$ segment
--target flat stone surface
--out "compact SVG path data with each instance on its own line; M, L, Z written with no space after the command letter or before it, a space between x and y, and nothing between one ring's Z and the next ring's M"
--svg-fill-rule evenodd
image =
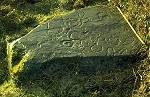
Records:
M89 60L90 57L101 57L103 58L98 58L100 62L96 64L98 65L103 65L100 60L106 57L119 57L136 55L139 51L141 48L143 44L142 43L133 32L118 10L115 8L111 8L104 6L98 6L94 7L90 7L74 11L68 15L58 17L43 24L39 26L32 31L27 35L23 37L14 44L14 48L13 51L19 53L20 49L24 52L30 52L30 58L26 64L32 65L35 64L37 65L45 62L60 58L70 58L77 57L83 59L81 58L86 58L88 59L85 63L90 66L94 66L95 64L91 62L92 63L88 62ZM15 60L11 60L14 62L15 64ZM81 63L83 62L81 59Z
M36 58L40 61L48 60L53 58L56 57L67 57L80 56L84 57L91 56L108 56L127 55L136 54L139 49L140 49L142 44L130 28L126 22L117 9L110 9L104 6L99 6L101 7L91 7L83 9L78 10L74 12L69 15L64 16L53 19L44 24L39 26L32 31L31 32L31 33L22 38L15 45L18 49L21 45L26 51L32 51L32 52L31 56L35 56L33 57Z
M73 76L82 75L89 75L93 74L109 72L115 70L119 70L128 66L134 63L137 59L137 55L143 45L141 41L137 37L128 24L117 9L118 8L110 8L106 6L97 6L93 7L90 7L77 10L67 15L58 17L43 24L39 26L33 30L28 34L17 41L14 45L13 51L19 54L15 56L20 56L22 52L29 52L29 58L25 65L24 72L20 76L20 80L36 78L43 78L40 76L45 74L46 78L58 77L59 81L64 76L70 74ZM21 60L15 60L16 58L12 59L14 65Z

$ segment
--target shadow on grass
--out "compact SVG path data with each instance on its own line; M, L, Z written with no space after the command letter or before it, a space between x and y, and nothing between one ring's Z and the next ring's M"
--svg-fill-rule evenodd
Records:
M7 79L9 75L7 64L7 61L6 56L7 56L6 53L6 49L5 51L6 45L6 41L5 43L4 39L0 38L0 86L6 79L7 81Z
M92 94L96 92L95 96L93 97L126 97L130 96L133 88L133 84L135 79L132 73L132 69L137 61L142 60L138 57L133 55L125 56L101 56L79 57L72 57L56 58L46 62L33 64L32 62L27 64L24 72L20 74L17 80L17 85L25 90L27 94L33 93L34 91L34 95L48 95L48 96L49 97L91 97ZM38 88L39 90L39 88L46 94L39 94ZM42 97L47 97L47 96L41 96Z
M46 15L52 13L54 10L59 8L59 4L57 0L47 0L43 1L40 1L34 4L27 3L21 4L16 8L20 11L26 11L28 13L36 15L37 14L41 14Z

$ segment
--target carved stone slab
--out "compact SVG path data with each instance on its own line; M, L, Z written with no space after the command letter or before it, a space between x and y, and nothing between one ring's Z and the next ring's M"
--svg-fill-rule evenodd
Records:
M60 78L66 74L71 71L71 74L77 74L82 75L95 74L98 72L103 72L110 71L122 68L136 61L136 56L139 52L143 44L138 38L120 13L116 8L110 8L106 6L96 6L94 7L90 7L77 10L69 14L63 16L57 17L39 26L23 37L17 40L12 50L17 53L16 57L22 56L25 53L29 52L29 58L25 64L24 70L25 70L21 78L19 79L28 79L32 78L36 76L41 77L40 75L46 72L47 77L55 76L59 76ZM16 58L12 58L12 65L17 63L22 59Z
M23 37L14 44L14 52L19 52L19 49L24 50L24 52L30 52L30 59L28 60L27 64L33 65L32 64L36 64L37 65L47 61L50 61L57 58L65 58L65 57L91 57L91 56L96 56L96 57L101 56L101 57L108 57L111 56L112 57L114 56L131 56L137 54L141 48L143 44L142 43L133 32L127 23L118 10L115 8L109 8L105 6L88 7L83 9L77 10L67 15L64 16L58 17L43 24L34 29L33 31L30 32L30 33ZM90 65L93 66L93 64L89 64L87 63L87 65ZM32 61L32 64L30 64L30 61Z

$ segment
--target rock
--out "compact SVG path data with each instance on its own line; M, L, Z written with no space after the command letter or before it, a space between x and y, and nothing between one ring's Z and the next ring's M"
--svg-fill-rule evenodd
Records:
M24 64L23 72L19 76L20 81L29 80L37 80L37 78L41 79L45 78L51 80L57 78L61 81L61 77L70 75L70 79L74 76L83 75L94 75L98 73L104 74L109 72L113 72L127 67L131 67L133 63L139 60L139 54L144 46L144 43L135 32L131 26L124 18L115 6L114 8L106 6L92 6L94 7L89 7L77 10L74 11L66 15L57 17L44 23L45 24L40 25L34 29L28 34L16 40L9 44L8 53L8 58L12 58L10 56L16 56L11 59L10 65L15 66L15 64ZM28 58L24 57L28 52ZM11 54L11 52L15 52L14 55Z

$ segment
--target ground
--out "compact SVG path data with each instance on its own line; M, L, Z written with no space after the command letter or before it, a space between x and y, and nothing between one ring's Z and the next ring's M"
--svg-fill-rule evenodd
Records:
M148 0L108 0L111 2L109 2L105 0L1 0L0 3L0 57L0 66L1 64L0 71L0 84L1 82L0 89L0 95L3 97L9 97L22 95L27 91L25 90L17 87L14 81L12 80L8 80L10 79L7 67L6 46L7 41L11 41L26 34L35 27L49 19L52 19L54 16L59 15L63 13L66 13L74 9L78 9L83 7L95 5L100 4L108 4L112 6L116 6L120 7L124 14L130 22L139 35L140 35L147 45L148 46L149 46L149 42L150 36L149 32L150 22L150 12L149 14L150 6L150 1ZM106 79L106 80L115 75L119 75L118 76L115 81L107 81L100 84L101 85L104 92L102 93L98 93L98 91L85 91L81 88L82 92L87 92L88 96L93 97L95 97L99 95L109 97L122 97L122 95L128 96L135 97L149 97L150 95L150 64L149 66L150 61L148 56L142 61L137 63L137 65L133 68L122 71L123 77L118 77L121 76L117 73L102 76L102 78ZM63 93L58 93L60 92L56 90L52 90L50 91L55 91L55 95L59 97L64 97L67 95L66 91L68 90L63 89ZM112 91L113 88L117 86L114 85L118 86L116 90ZM98 82L98 78L94 78L97 84ZM81 79L77 78L78 81L82 81L84 79ZM29 86L33 82L28 82ZM31 95L27 97L33 97L34 93L33 95L29 94ZM45 94L42 95L46 95L46 92L41 92ZM75 88L77 87L79 90L78 84ZM39 88L39 94L41 90ZM121 96L120 94L121 92L122 94ZM57 86L56 88L53 89L57 89ZM87 97L87 95L82 96L86 96Z

